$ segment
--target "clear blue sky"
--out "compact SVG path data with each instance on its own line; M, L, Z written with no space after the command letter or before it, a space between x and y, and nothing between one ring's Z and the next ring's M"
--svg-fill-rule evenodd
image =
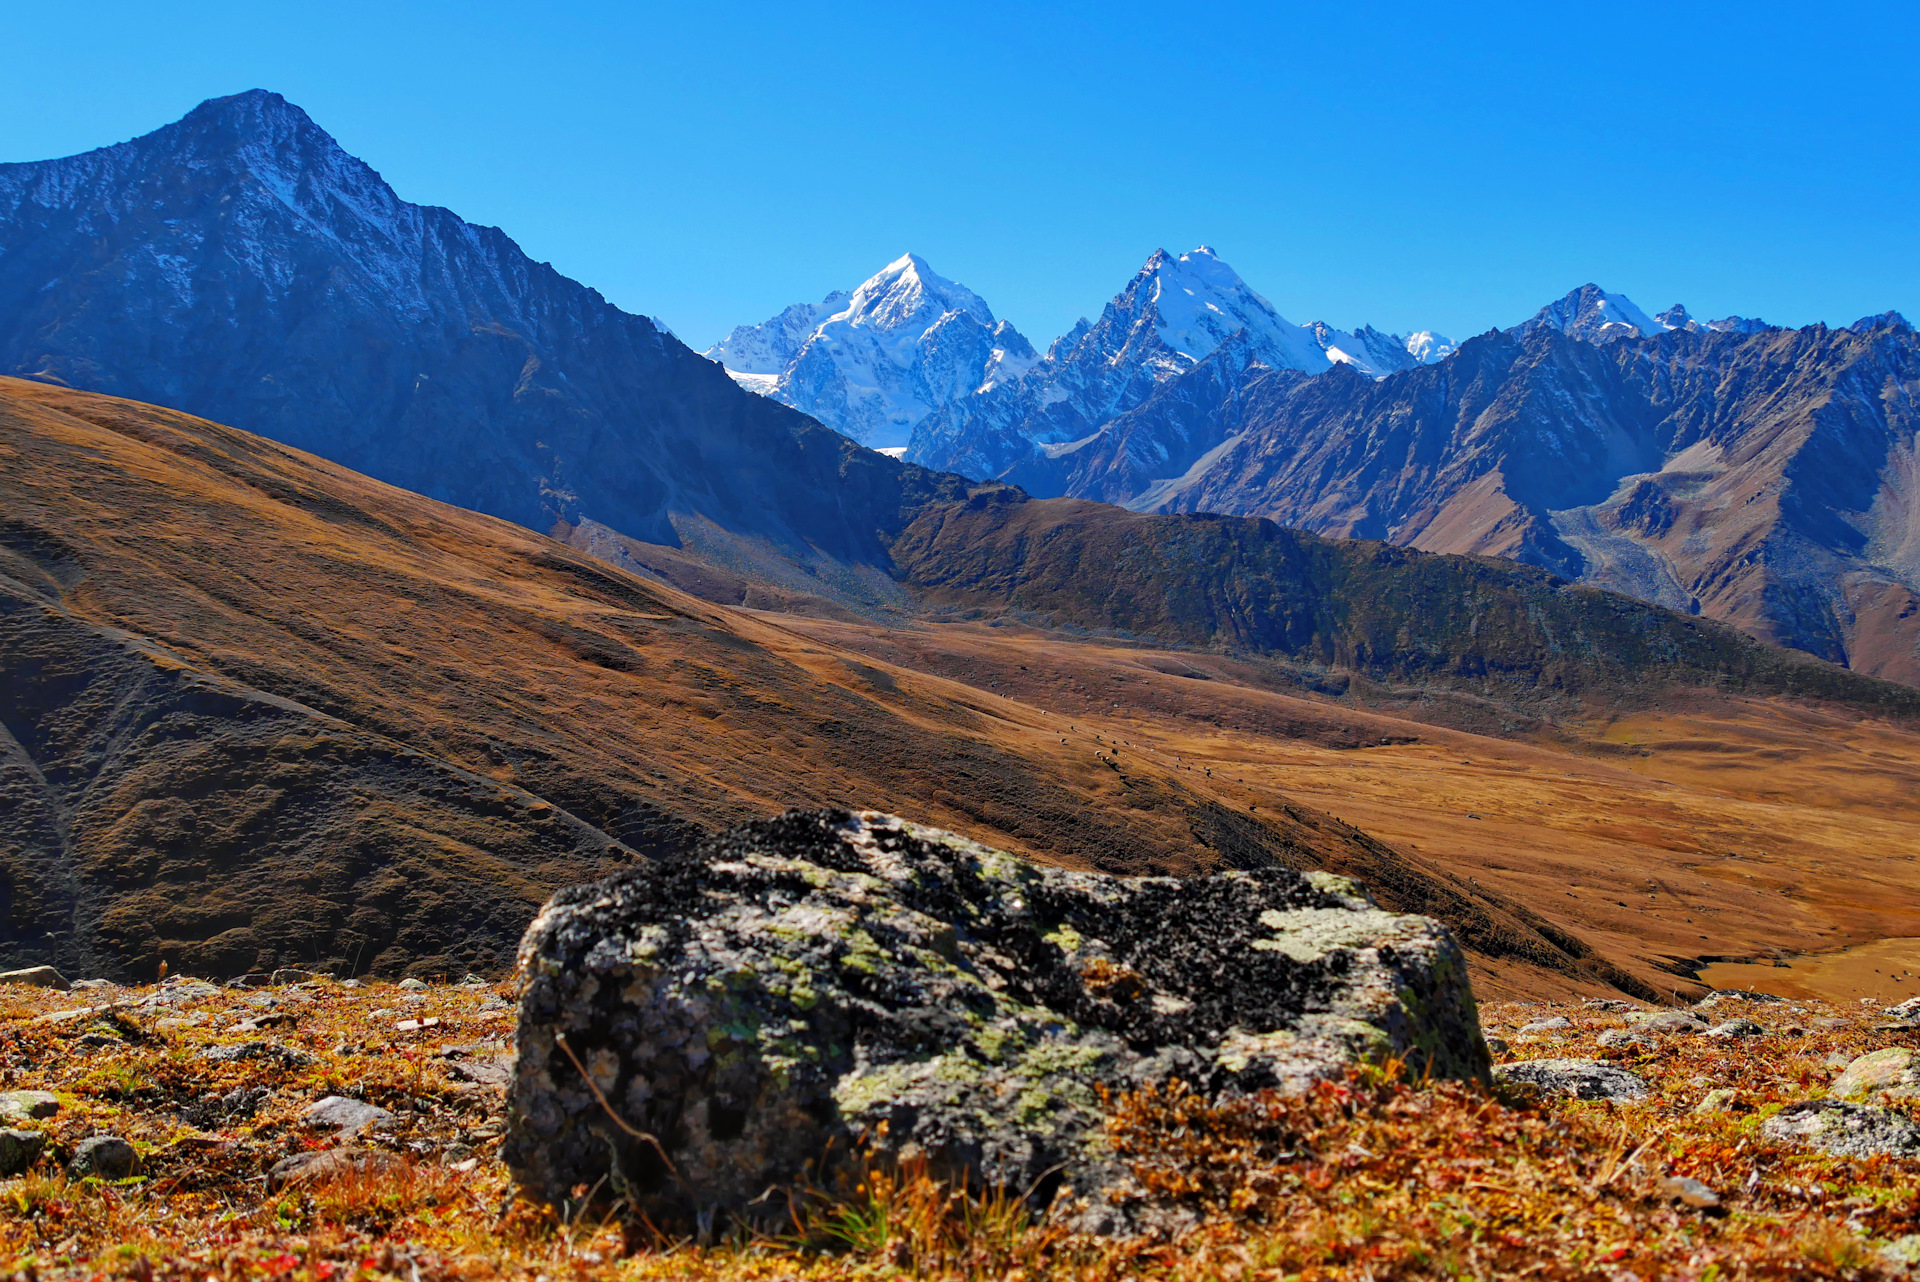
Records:
M908 248L976 290L1039 344L1104 304L1152 249L1211 244L1289 318L1465 334L1512 322L1589 278L1655 309L1683 300L1697 315L1756 314L1778 323L1844 322L1891 307L1920 316L1920 4L1289 4L727 3L177 4L111 3L9 6L0 94L0 160L44 159L122 140L179 117L201 99L259 86L285 93L409 198L505 228L529 252L704 346L734 325L857 281Z

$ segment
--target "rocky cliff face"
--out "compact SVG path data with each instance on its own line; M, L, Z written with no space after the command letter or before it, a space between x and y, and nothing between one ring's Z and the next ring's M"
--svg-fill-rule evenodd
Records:
M657 543L677 544L688 520L785 547L871 562L905 472L784 406L741 390L716 366L656 327L527 256L500 230L474 226L443 209L409 204L281 96L257 91L205 103L180 121L134 141L59 160L0 166L0 370L179 408L261 433L394 484L536 529L593 524Z
M1379 538L1427 550L1503 555L1654 602L1732 622L1758 636L1878 675L1920 683L1920 501L1914 493L1920 342L1903 319L1888 315L1844 329L1673 330L1651 340L1624 336L1601 345L1566 338L1549 326L1473 340L1446 363L1375 383L1335 374L1296 385L1258 376L1199 433L1202 439L1235 439L1173 493L1140 495L1158 510L1247 512L1325 534Z
M933 410L979 394L1025 371L1038 359L1029 343L1008 322L996 320L984 300L968 289L936 275L921 257L908 253L849 293L835 292L817 305L795 305L761 325L739 327L705 354L723 363L741 385L804 411L837 430L878 449L904 448L913 429Z

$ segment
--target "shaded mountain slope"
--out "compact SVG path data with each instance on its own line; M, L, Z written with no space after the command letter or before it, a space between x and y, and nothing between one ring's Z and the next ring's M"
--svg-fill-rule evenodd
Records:
M391 488L252 435L153 407L15 380L0 380L0 726L0 890L6 913L0 963L50 962L95 974L151 974L161 960L193 973L227 974L279 964L444 973L503 966L531 911L553 888L674 846L692 832L792 805L876 804L1072 866L1177 872L1272 862L1335 866L1378 885L1389 902L1432 905L1458 920L1482 950L1564 976L1605 980L1610 966L1509 902L1490 899L1309 807L1238 815L1204 780L1161 761L1117 771L1092 754L1060 754L1061 719L954 681L900 669L636 577L516 527Z
M1903 320L1889 315L1843 329L1677 332L1596 346L1544 330L1474 339L1445 364L1370 383L1336 373L1301 385L1251 388L1233 412L1238 438L1162 508L1256 514L1322 533L1383 538L1428 550L1509 556L1652 601L1732 622L1757 636L1894 680L1920 683L1920 510L1914 461L1920 426L1920 340Z
M543 531L591 522L658 544L677 545L676 524L691 519L773 543L792 555L867 562L883 556L877 533L895 519L903 491L938 481L861 448L796 411L738 388L721 369L657 327L527 256L500 230L471 225L445 209L409 204L280 95L256 91L204 103L182 120L133 141L58 160L0 165L0 370L178 408L260 433L402 487Z
M1430 555L1371 541L1324 539L1257 518L1145 515L1082 500L1032 500L1002 489L922 511L893 546L900 572L931 604L1009 614L1054 626L1113 631L1202 647L1274 653L1394 681L1475 686L1511 697L1566 693L1629 703L1665 688L1692 686L1809 697L1904 717L1920 716L1920 690L1859 675L1803 654L1756 642L1736 629L1560 579L1545 571L1488 558Z

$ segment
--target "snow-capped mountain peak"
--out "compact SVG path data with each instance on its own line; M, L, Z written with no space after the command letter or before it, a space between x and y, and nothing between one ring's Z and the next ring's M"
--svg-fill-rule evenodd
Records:
M705 354L721 362L741 385L787 403L874 447L903 446L914 426L934 408L991 387L1031 366L1038 358L1026 340L1008 324L996 320L986 302L964 286L938 275L921 256L908 252L850 291L835 291L818 304L797 304L759 325L739 327Z
M1556 329L1572 338L1595 343L1604 343L1625 338L1651 337L1677 327L1650 316L1624 295L1606 291L1589 282L1543 308L1519 328L1523 333L1543 327Z

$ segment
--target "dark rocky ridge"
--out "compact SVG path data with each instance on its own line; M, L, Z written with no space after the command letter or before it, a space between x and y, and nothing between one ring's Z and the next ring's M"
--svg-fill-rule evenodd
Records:
M998 473L1037 495L1095 498L1144 510L1257 515L1327 536L1381 539L1422 550L1503 556L1684 611L1693 610L1867 673L1920 684L1920 525L1912 489L1920 388L1920 339L1899 316L1883 316L1844 329L1740 327L1583 342L1542 323L1470 340L1443 362L1371 380L1342 367L1312 378L1262 365L1232 341L1071 451L1022 457Z

